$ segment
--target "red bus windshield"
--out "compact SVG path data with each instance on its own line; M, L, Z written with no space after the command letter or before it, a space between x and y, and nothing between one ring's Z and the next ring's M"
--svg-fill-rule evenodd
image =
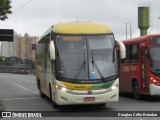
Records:
M158 45L159 44L160 46L160 36L152 36L150 39L150 45Z
M152 72L158 75L159 77L160 75L160 47L153 47L151 48L150 49L151 64L151 68Z

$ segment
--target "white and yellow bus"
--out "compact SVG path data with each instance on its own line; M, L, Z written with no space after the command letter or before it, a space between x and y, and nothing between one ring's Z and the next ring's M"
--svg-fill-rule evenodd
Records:
M113 34L110 28L106 25L101 23L89 22L66 22L64 23L59 23L53 26L43 35L39 41L36 46L36 76L37 86L39 90L42 97L47 96L53 101L53 105L55 108L64 105L96 104L104 105L108 102L117 102L119 98L119 89L118 66L118 60L116 46L115 44L118 43L120 47L120 54L121 58L125 58L125 48L122 42L118 41L116 42Z

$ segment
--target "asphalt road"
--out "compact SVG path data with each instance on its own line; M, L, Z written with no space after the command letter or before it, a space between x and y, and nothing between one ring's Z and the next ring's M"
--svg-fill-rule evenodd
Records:
M156 96L152 97L144 96L145 97L141 100L134 100L131 94L121 94L119 100L119 102L115 103L107 103L105 107L97 106L98 105L88 106L69 106L58 109L53 109L51 101L47 98L41 98L39 94L39 92L36 86L35 77L34 75L22 75L12 74L0 73L0 103L2 106L2 110L5 111L45 111L49 113L48 111L52 111L50 112L52 113L48 114L53 116L54 113L59 116L67 116L69 113L69 117L73 116L74 117L94 117L97 112L97 116L107 117L105 116L110 115L106 114L113 111L117 111L126 113L126 111L137 111L137 114L140 110L140 112L145 111L143 112L152 111L156 111L154 112L160 111L160 97ZM136 120L145 120L139 118ZM153 120L151 119L145 118L145 119L149 120Z

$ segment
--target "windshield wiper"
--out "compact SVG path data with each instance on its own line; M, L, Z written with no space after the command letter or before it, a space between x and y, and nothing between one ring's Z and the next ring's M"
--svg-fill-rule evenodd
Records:
M80 68L79 68L77 73L74 79L74 81L77 79L81 72L84 67L84 72L85 70L85 63L86 65L85 56L86 54L84 52L84 60L81 65Z
M92 61L93 71L94 73L94 65L97 70L103 82L105 82L105 79L103 75L98 66L95 62L94 60L92 51L91 50L92 59L91 63Z

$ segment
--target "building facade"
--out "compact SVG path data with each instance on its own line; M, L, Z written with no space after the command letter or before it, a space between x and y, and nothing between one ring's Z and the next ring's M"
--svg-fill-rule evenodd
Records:
M32 45L35 45L39 38L39 37L34 36L30 36L26 33L22 39L21 42L21 51L18 52L22 54L19 54L22 56L20 58L24 60L25 59L30 59L34 61L35 61L35 50L32 49Z
M12 57L13 53L13 42L1 42L1 56L10 57Z
M14 41L12 42L1 42L1 55L7 57L17 57L23 59L21 60L29 59L33 61L35 61L35 50L32 50L32 45L35 45L36 43L39 39L39 37L35 36L28 36L30 35L26 33L24 36L22 36L20 35L15 32L14 35Z

